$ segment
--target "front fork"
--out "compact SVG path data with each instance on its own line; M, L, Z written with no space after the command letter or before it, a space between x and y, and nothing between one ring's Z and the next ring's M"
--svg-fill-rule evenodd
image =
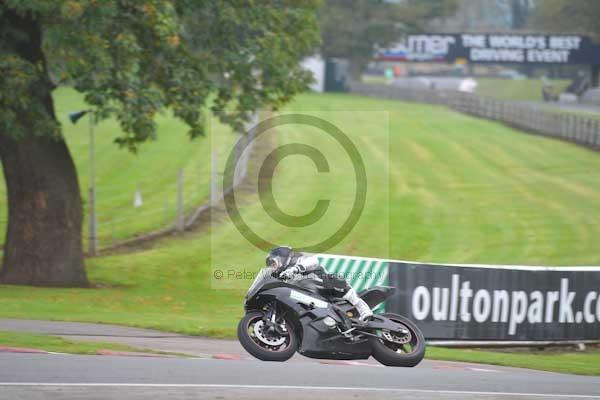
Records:
M277 304L274 300L266 306L266 311L263 317L263 322L266 328L267 334L271 334L276 333L279 335L287 335L287 329L285 325L285 320L282 319L281 323L277 323L277 318L281 318L278 314Z

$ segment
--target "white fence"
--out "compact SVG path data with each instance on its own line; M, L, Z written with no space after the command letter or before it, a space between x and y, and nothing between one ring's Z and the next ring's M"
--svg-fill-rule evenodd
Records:
M600 149L600 118L594 118L572 113L548 111L539 109L529 105L485 97L474 94L456 91L444 90L427 90L398 88L386 85L351 82L349 86L351 92L373 97L413 102L445 105L453 109L464 113L505 123L525 131L569 141L596 150Z

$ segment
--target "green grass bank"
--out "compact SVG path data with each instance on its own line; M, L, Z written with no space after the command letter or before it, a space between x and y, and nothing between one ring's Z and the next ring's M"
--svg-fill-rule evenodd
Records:
M365 208L354 229L328 252L334 253L432 262L553 265L599 265L598 239L600 233L600 160L598 154L571 144L522 133L493 122L462 115L440 107L372 99L355 96L306 94L298 97L285 111L314 113L338 125L355 144L366 167L367 193ZM0 286L0 317L102 322L162 329L196 335L234 337L236 324L242 313L243 296L251 280L228 272L256 271L264 262L264 252L251 245L223 213L207 228L176 238L170 238L134 253L105 256L87 260L89 278L97 285L91 289L56 289ZM257 195L249 190L239 195L240 212L247 223L268 240L298 247L312 243L335 230L348 214L356 184L352 165L336 141L300 124L278 128L276 138L280 144L303 142L321 149L331 166L328 174L318 173L314 163L299 154L284 158L275 169L272 191L280 208L291 215L302 215L313 208L317 199L332 200L324 219L304 228L289 228L274 222L265 212ZM169 135L159 136L155 157L157 165L178 167L185 159L182 155L194 146L199 153L203 141L190 145L184 135L174 135L171 152L158 147ZM123 152L124 161L115 157L112 170L127 171L129 163L151 166ZM85 161L83 154L77 164L84 183ZM225 270L225 279L214 279L215 270ZM109 142L105 146L106 157L116 151ZM132 178L114 173L116 179L127 183ZM447 353L431 352L432 357L447 357ZM107 182L113 182L110 171L104 171Z

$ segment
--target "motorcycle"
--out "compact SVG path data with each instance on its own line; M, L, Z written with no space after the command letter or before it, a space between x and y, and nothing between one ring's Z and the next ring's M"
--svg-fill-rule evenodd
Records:
M265 268L260 271L246 294L244 306L246 313L239 323L237 332L240 343L249 354L263 361L286 361L297 352L307 357L321 359L352 360L367 359L371 356L385 366L415 367L425 356L425 340L420 330L412 321L400 315L390 313L374 314L368 321L361 321L355 308L349 303L341 298L326 297L325 292L314 279L283 280L279 276L279 271L272 268ZM373 309L392 294L395 288L379 286L362 291L359 295Z

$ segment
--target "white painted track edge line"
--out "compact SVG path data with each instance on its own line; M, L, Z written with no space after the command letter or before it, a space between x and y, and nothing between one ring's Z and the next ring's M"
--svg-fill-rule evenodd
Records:
M418 389L400 388L356 387L315 386L289 385L255 385L233 384L170 384L148 383L49 383L27 382L0 382L0 387L129 387L133 388L137 387L160 388L189 388L244 389L267 390L271 389L280 390L312 390L335 391L365 391L388 392L419 393L442 394L497 396L516 396L527 397L562 398L600 399L600 395L564 394L532 393L510 392L459 391L453 390Z

